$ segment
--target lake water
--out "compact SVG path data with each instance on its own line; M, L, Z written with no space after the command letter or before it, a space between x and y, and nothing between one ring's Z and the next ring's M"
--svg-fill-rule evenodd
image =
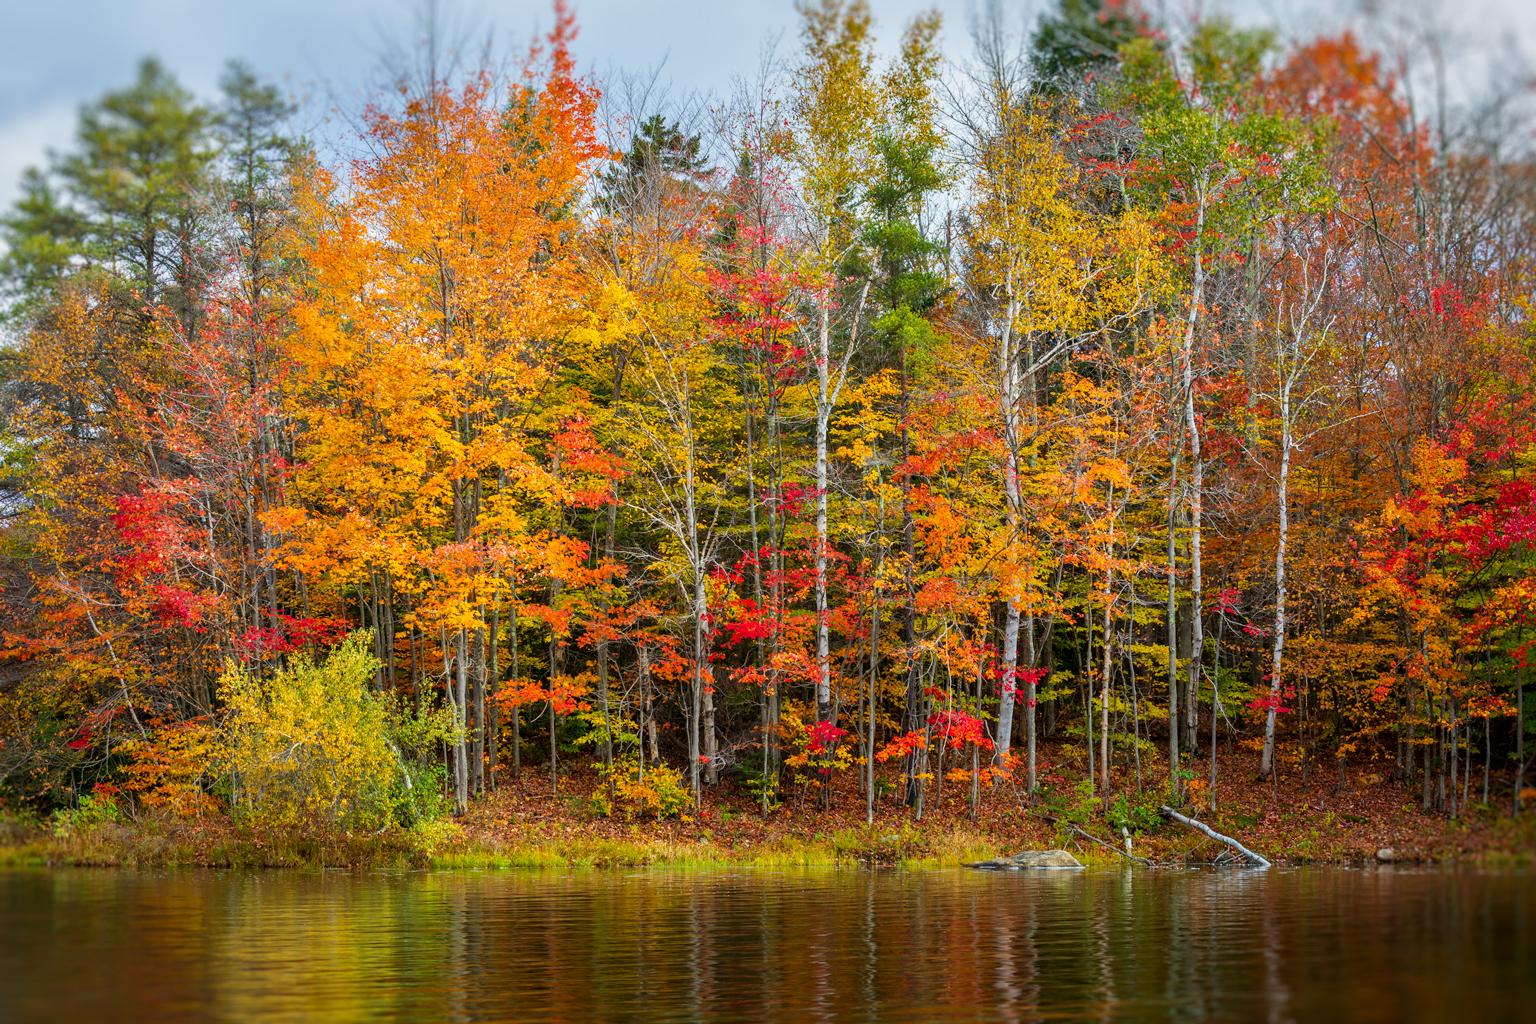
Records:
M345 874L73 871L0 873L0 1021L711 1021L1096 1021L1101 1020L1536 1021L1536 876L1471 873L1309 869L1267 872L1097 871L1030 875L969 872L665 872Z

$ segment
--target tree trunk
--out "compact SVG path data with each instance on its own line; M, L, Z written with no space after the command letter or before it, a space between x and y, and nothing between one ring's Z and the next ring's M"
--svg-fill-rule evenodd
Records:
M1027 754L1026 789L1030 802L1033 802L1037 786L1037 674L1038 657L1035 642L1035 617L1031 615L1024 621L1025 652L1028 665L1025 694L1025 725Z
M485 660L485 632L483 628L475 630L475 638L472 648L472 670L470 675L471 693L470 697L474 713L472 732L470 784L473 795L482 797L485 792L486 701L485 696L486 683Z
M488 653L487 674L490 700L487 709L486 740L487 786L493 793L497 787L496 769L499 757L499 703L496 698L496 692L501 682L499 661L500 605L493 603L488 624Z
M815 429L815 458L816 504L814 569L815 573L814 591L816 622L816 672L815 693L817 722L830 722L832 718L830 683L829 626L829 609L827 575L829 453L830 420L832 413L830 331L830 312L824 303L820 315L818 366L818 386Z
M1196 406L1194 362L1198 323L1205 285L1205 272L1202 249L1206 210L1206 186L1202 181L1197 201L1192 291L1181 357L1185 426L1188 436L1191 464L1191 486L1189 501L1191 524L1190 547L1190 572L1192 639L1186 697L1185 722L1189 732L1189 747L1193 754L1204 646L1202 593L1203 587L1203 483L1204 471L1200 426Z
M691 695L691 713L688 717L688 743L690 766L690 782L696 809L702 806L701 749L701 723L703 716L705 657L704 651L707 610L705 579L701 566L695 563L692 600L693 604L693 665Z
M468 752L466 748L468 664L467 631L460 627L456 635L456 673L455 694L453 700L453 722L455 730L454 751L454 780L455 812L461 815L467 811L469 783L468 772Z
M1113 595L1111 589L1105 605L1102 644L1101 722L1100 735L1100 760L1103 791L1107 794L1111 784L1109 731L1110 721L1110 705L1112 666L1112 615ZM1107 577L1107 587L1113 588L1113 571Z
M650 650L647 645L641 644L638 652L641 698L643 729L649 759L652 764L659 763L660 757L657 729L653 704L653 688L650 664Z
M520 675L519 657L520 653L518 629L516 584L515 579L509 576L510 593L508 613L509 649L509 669L510 679L514 686L519 685ZM513 779L520 780L521 755L521 705L513 705L512 710Z
M1182 798L1183 788L1179 776L1181 752L1180 733L1180 692L1178 666L1177 544L1178 474L1180 446L1170 422L1169 439L1170 476L1168 486L1166 556L1166 624L1168 696L1169 764L1171 792L1176 800ZM1174 386L1170 378L1170 392Z
M1268 707L1266 712L1263 750L1261 758L1260 777L1268 779L1274 771L1277 715L1282 693L1282 673L1284 644L1287 625L1286 614L1287 583L1286 576L1286 562L1288 538L1288 485L1292 439L1290 416L1290 386L1288 381L1281 386L1281 457L1277 488L1277 543L1275 563L1276 594L1271 655L1271 670Z
M1014 324L1019 313L1010 272L1007 283L1008 299L998 341L998 365L1004 445L1002 473L1003 477L1008 549L1017 551L1023 524L1021 437L1022 427L1019 406L1022 388L1019 354L1015 350ZM1004 589L1006 607L1003 640L998 719L994 759L999 766L1005 763L1011 743L1016 684L1020 617L1016 578L1009 578ZM1006 568L1016 577L1018 567L1008 558Z
M1085 653L1079 655L1079 675L1082 681L1084 694L1085 726L1085 742L1087 758L1088 780L1091 786L1097 777L1097 767L1094 729L1093 686L1092 674L1094 662L1094 650L1093 645L1094 623L1091 609L1085 611L1086 641Z
M865 753L866 763L866 824L872 825L874 817L875 781L876 706L879 692L881 609L882 591L879 583L883 571L885 544L884 501L882 496L879 506L880 513L877 528L877 547L874 574L876 584L871 605L869 684Z
M910 475L903 474L901 482L902 495L903 599L902 640L906 669L904 731L910 735L923 729L923 716L916 639L916 591L913 573L915 562L915 522L910 505L911 487ZM904 801L908 806L920 808L922 791L917 776L919 772L919 753L914 750L905 755L903 767L905 786ZM903 342L900 393L902 451L904 463L910 455L911 447L907 423L910 405L907 361L908 353Z
M1513 799L1513 814L1518 815L1523 809L1523 795L1526 764L1525 753L1525 721L1524 698L1525 669L1521 667L1517 674L1516 739L1516 770Z

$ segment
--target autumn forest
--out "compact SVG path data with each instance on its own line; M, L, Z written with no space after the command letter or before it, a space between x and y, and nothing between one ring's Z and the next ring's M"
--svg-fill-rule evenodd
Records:
M576 10L557 2L533 44L495 52L428 39L391 64L389 83L321 141L299 131L294 100L255 69L232 63L216 96L194 96L159 62L80 110L74 144L28 174L0 225L6 345L0 367L0 810L56 821L205 821L454 841L455 822L538 795L570 820L659 826L727 812L767 823L796 814L917 823L1005 806L1119 841L1156 828L1159 804L1217 816L1232 792L1287 805L1304 792L1376 786L1427 819L1511 821L1533 797L1528 665L1536 639L1536 174L1519 89L1448 99L1443 58L1429 35L1340 33L1298 42L1220 18L1161 22L1131 0L1060 0L1028 24L994 5L965 26L930 15L888 26L861 0L804 0L795 32L711 98L678 97L645 77L584 73Z

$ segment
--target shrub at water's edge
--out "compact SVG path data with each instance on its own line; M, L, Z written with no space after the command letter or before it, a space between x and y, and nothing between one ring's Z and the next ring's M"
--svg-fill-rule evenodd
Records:
M420 707L374 688L379 664L371 652L372 634L359 630L321 658L299 653L285 666L258 671L232 663L217 681L220 713L195 720L148 724L139 738L120 744L119 783L99 785L41 823L13 813L3 834L8 860L101 864L209 864L235 866L425 862L458 832L450 821L439 749L456 735L445 713L429 705Z
M445 809L438 744L453 739L452 728L441 711L415 710L405 701L376 692L371 686L380 665L370 651L371 635L355 632L321 660L302 655L287 666L261 677L242 666L231 666L221 678L219 687L225 713L217 755L228 784L228 803L232 816L258 826L296 827L306 825L361 830L407 827L442 815Z

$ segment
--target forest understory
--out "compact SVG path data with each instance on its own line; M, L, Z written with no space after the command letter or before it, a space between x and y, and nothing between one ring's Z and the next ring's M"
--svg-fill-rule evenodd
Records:
M585 764L571 768L552 793L549 776L531 764L517 780L509 776L460 819L424 834L392 831L369 834L246 827L222 815L188 818L153 812L105 821L0 819L0 866L523 869L710 868L746 867L945 868L1027 849L1065 848L1090 867L1125 866L1123 828L1131 835L1131 852L1154 867L1231 866L1230 852L1220 844L1158 817L1158 779L1167 765L1155 757L1142 762L1147 785L1138 793L1131 765L1117 767L1109 800L1063 783L1041 791L1032 807L1021 788L1005 782L985 794L972 815L968 782L950 780L932 797L921 819L886 795L874 804L873 823L866 823L865 798L853 776L837 777L824 802L820 789L808 787L765 816L751 794L731 785L711 794L702 811L660 820L601 814L597 808L604 784ZM1418 782L1393 777L1391 766L1363 760L1343 766L1285 758L1280 780L1260 780L1255 751L1220 749L1223 775L1216 808L1197 806L1190 813L1281 865L1529 867L1536 849L1536 822L1478 802L1482 776L1476 775L1466 813L1456 820L1422 809ZM1066 778L1078 775L1086 761L1077 744L1045 742L1041 761ZM1193 759L1189 766L1209 772L1208 760ZM876 784L883 792L893 782L880 775Z

